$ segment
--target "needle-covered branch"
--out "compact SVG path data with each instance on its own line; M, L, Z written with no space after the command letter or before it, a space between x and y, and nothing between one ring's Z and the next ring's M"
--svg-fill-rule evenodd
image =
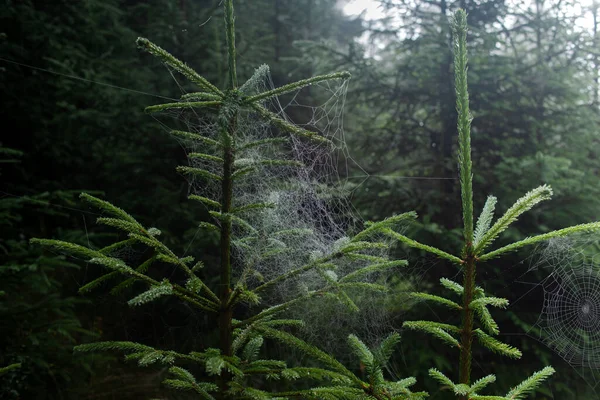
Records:
M317 76L291 83L269 91L245 98L243 103L252 104L268 98L279 96L283 94L299 90L314 83L337 79L349 79L351 76L349 72L345 71L331 74Z
M580 233L589 233L600 232L600 221L597 222L582 224L569 227L543 234L530 237L503 247L485 254L479 257L479 261L486 261L503 254L518 250L520 248L559 237L564 237Z
M204 90L223 97L223 93L215 86L184 63L176 58L165 50L151 42L148 39L139 37L136 42L138 46L149 53L158 57L163 62L179 72L192 82L196 84Z
M467 31L467 16L465 10L459 10L454 14L453 29L455 80L456 98L456 106L458 113L458 130L459 150L458 155L459 163L462 205L464 228L464 238L468 247L473 241L473 196L472 177L471 142L471 135L470 128L472 119L469 108L469 99L467 81L467 43L466 39Z

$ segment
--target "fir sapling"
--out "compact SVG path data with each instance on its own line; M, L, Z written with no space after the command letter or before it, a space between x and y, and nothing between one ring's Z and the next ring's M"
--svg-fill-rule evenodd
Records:
M476 282L476 265L529 245L561 237L577 234L597 234L600 230L600 222L596 222L578 225L527 238L491 251L486 252L487 247L521 215L539 203L550 198L553 190L547 185L543 185L527 193L492 224L496 197L489 196L476 224L474 224L470 127L471 121L467 83L467 52L466 48L467 16L463 10L458 10L454 16L453 25L455 84L458 118L459 148L458 152L462 205L464 247L459 255L453 255L433 247L415 241L403 235L389 230L388 234L408 246L426 251L451 262L462 269L463 280L462 284L443 278L439 281L447 292L454 295L457 300L425 293L414 293L415 297L443 306L460 313L463 322L458 326L432 321L408 321L403 324L404 328L427 333L459 351L459 358L456 370L458 380L451 379L445 373L434 368L429 370L429 375L443 386L452 390L456 397L461 400L474 399L500 400L521 399L534 392L539 385L554 373L554 368L547 366L516 386L504 396L479 394L497 379L493 374L474 381L471 376L472 349L474 341L495 353L517 359L521 358L521 351L496 339L499 329L488 307L504 308L508 307L508 300L488 295Z
M415 216L408 212L370 225L354 236L347 236L327 207L327 192L323 185L314 185L314 173L319 171L314 157L322 157L335 148L335 138L323 134L322 125L315 124L311 130L294 124L269 106L269 101L309 85L343 83L350 77L346 72L318 76L273 89L267 89L268 67L260 66L246 83L238 85L233 7L233 0L223 1L228 53L228 89L220 90L184 63L147 39L138 38L137 45L192 82L199 91L183 95L180 101L147 107L147 113L173 115L188 122L189 130L171 130L172 134L193 150L188 154L189 165L179 167L178 171L190 177L194 185L190 199L206 207L214 220L200 224L201 229L219 234L220 256L218 284L213 286L204 274L203 264L190 257L180 257L161 241L161 230L143 226L133 216L108 202L87 194L80 196L104 214L97 222L123 232L126 238L99 250L57 240L35 239L31 241L105 268L109 272L80 289L85 292L122 278L113 290L121 291L135 282L145 285L146 290L132 296L129 306L141 306L165 297L176 297L197 312L208 313L218 332L206 332L203 339L204 348L187 353L155 348L135 342L99 342L76 346L78 352L116 351L142 366L166 365L170 376L162 383L171 389L192 392L202 399L419 399L427 394L411 392L409 388L416 381L411 378L391 382L385 379L383 372L400 337L393 333L372 350L355 335L348 336L348 347L366 368L363 374L356 373L326 352L298 336L298 328L306 322L296 318L295 310L310 302L338 302L346 307L346 313L358 312L360 305L356 300L387 292L385 278L407 264L403 260L388 260L388 251L393 241L389 235ZM286 361L262 357L271 353L264 349L269 342L278 342L303 355L306 365L288 365ZM135 264L118 257L118 250L133 245L146 247L151 255ZM159 263L177 268L185 279L156 278ZM341 118L337 107L334 118Z

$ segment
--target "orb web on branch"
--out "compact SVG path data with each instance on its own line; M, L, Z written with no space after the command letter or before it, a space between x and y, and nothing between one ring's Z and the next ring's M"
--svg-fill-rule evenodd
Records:
M588 384L595 389L600 381L600 265L599 238L588 235L580 235L573 237L551 239L542 251L538 261L533 265L533 269L543 269L550 272L547 278L542 283L544 294L544 303L542 312L534 328L539 339L571 365Z

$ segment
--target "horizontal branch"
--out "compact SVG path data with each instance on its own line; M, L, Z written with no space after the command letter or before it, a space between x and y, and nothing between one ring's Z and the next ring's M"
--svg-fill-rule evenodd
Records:
M434 247L423 244L416 241L389 229L384 229L383 232L389 236L396 239L401 242L411 247L426 251L433 254L437 256L448 260L454 263L461 265L463 264L463 260L456 256L452 255Z
M570 227L531 237L525 239L511 244L490 252L479 257L479 261L484 261L489 260L502 254L514 251L526 246L555 238L567 236L583 232L595 232L600 231L600 221L591 223L577 225Z
M349 79L351 76L348 71L341 72L318 76L313 77L288 84L272 90L258 94L258 95L247 97L243 102L247 104L251 104L264 99L280 95L301 89L302 88L319 82L336 79Z

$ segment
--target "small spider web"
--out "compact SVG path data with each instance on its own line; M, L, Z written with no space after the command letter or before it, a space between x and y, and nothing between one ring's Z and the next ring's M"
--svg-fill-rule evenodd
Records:
M532 266L532 270L537 269L552 271L541 283L544 293L544 305L539 319L528 333L549 347L568 363L593 389L597 390L600 383L600 255L598 251L599 238L588 235L581 235L570 238L561 238L550 240L542 250L538 261Z

